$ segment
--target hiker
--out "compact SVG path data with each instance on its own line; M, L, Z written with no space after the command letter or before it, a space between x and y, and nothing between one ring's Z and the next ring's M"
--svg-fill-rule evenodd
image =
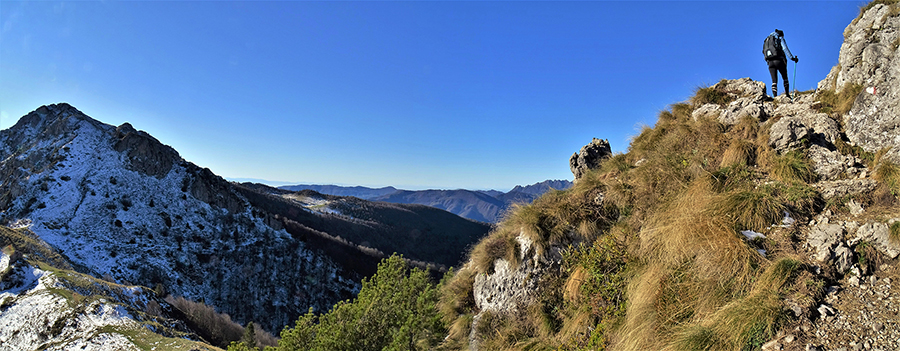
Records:
M764 41L763 53L767 62L772 81L772 92L773 96L777 96L778 89L777 86L777 72L781 74L784 83L785 95L789 98L791 98L790 94L787 70L787 57L796 63L799 61L798 57L792 55L785 41L783 31L776 29Z

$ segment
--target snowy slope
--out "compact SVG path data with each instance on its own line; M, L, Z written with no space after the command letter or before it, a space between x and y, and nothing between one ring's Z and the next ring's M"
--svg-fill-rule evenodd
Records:
M328 258L310 250L283 230L270 227L265 217L218 177L183 160L173 150L127 124L116 128L91 119L69 105L59 104L43 107L24 117L13 127L0 133L0 222L31 222L30 229L60 252L79 270L98 277L107 276L119 282L161 287L173 294L204 301L244 323L253 320L276 332L310 307L322 310L351 295L359 286Z
M5 252L0 252L0 350L136 350L159 346L188 349L214 349L207 345L188 338L194 335L163 326L173 321L161 316L150 316L144 313L151 300L148 295L153 293L137 286L123 286L97 280L88 276L47 266L43 269L34 267L28 257L13 259ZM158 333L176 332L180 337L165 336ZM136 318L135 313L143 317Z

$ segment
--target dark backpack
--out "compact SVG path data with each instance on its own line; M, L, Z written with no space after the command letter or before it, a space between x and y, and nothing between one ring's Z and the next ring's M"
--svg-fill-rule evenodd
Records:
M765 59L767 60L778 57L783 57L784 55L781 45L781 40L775 35L773 34L766 37L764 41L763 52Z

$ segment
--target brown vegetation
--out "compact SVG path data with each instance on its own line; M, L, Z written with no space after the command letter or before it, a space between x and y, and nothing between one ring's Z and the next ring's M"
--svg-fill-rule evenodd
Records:
M646 127L634 139L627 153L615 155L581 178L572 189L547 193L535 202L514 208L492 234L480 242L470 253L471 266L466 266L443 287L442 311L451 328L450 343L465 345L472 318L478 311L471 296L471 284L476 274L491 274L494 259L502 258L515 264L518 257L516 236L522 235L534 242L539 253L552 245L570 245L565 256L566 276L546 280L541 301L509 317L482 313L475 332L483 342L480 346L492 349L555 348L564 349L688 349L740 350L759 346L790 320L782 311L783 296L811 292L797 288L797 276L807 267L791 256L765 257L756 250L770 244L749 242L740 234L741 229L762 230L781 221L786 211L796 218L807 218L823 205L818 193L807 184L816 180L810 163L802 153L777 154L768 144L768 129L777 119L762 121L748 117L729 127L709 118L693 119L693 109L707 103L727 104L735 94L709 87L699 89L689 103L676 104L661 113L655 127Z
M169 295L165 300L184 315L184 319L195 332L211 344L219 347L226 348L231 342L240 341L245 333L245 328L230 319L229 314L219 313L212 307L199 302L192 301L181 297L176 297ZM277 339L271 334L259 328L255 328L254 337L258 347L273 346L277 344Z

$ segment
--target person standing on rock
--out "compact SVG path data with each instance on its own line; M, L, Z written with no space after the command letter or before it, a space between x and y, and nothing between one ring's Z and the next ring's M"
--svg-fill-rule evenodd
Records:
M784 82L785 94L788 98L791 98L790 94L788 77L787 72L787 57L796 63L799 61L798 57L792 55L785 41L783 31L776 29L764 41L763 53L768 66L772 81L772 92L773 96L777 96L778 91L777 84L777 74L780 73Z

